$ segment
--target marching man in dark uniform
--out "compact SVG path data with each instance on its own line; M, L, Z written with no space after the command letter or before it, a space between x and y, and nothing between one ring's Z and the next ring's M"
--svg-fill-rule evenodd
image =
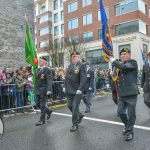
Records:
M80 62L80 54L76 51L71 54L72 63L69 66L67 70L66 78L65 83L65 85L68 103L68 107L72 113L72 124L73 124L70 130L72 132L77 130L78 128L78 124L80 124L84 115L82 115L79 111L79 107L81 99L82 94L86 80L86 69L85 65Z
M39 61L39 65L40 67L37 72L37 77L38 77L36 86L35 87L36 102L36 106L40 108L41 112L41 114L40 121L36 123L36 127L37 126L44 124L45 124L45 114L47 114L47 121L50 117L52 112L52 110L46 107L46 104L47 96L50 96L52 93L52 85L51 72L49 68L47 66L46 68L47 62L48 61L44 58L40 58Z
M136 118L136 114L135 110L137 101L138 89L137 83L138 69L137 62L133 59L131 59L131 55L129 49L125 48L124 48L120 51L120 55L121 61L119 61L115 60L112 56L110 59L111 64L116 67L121 71L119 71L118 88L118 114L120 117L125 126L125 128L123 131L123 135L125 135L125 140L128 141L132 140L133 138L133 129L135 122ZM127 109L127 113L126 115L126 111Z
M141 87L143 88L144 94L144 102L150 110L150 51L147 55L148 59L148 63L144 65L143 66L142 74L141 81Z
M87 79L84 87L84 90L82 98L85 104L86 104L86 108L85 113L86 113L90 112L91 100L92 93L94 89L94 72L90 67L88 61L86 64L87 73L87 77L86 75Z

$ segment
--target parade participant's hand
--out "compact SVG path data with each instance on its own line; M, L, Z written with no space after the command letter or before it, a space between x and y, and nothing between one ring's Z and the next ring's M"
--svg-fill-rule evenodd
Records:
M82 94L82 91L78 90L77 90L76 94L78 95Z
M51 95L53 93L51 91L47 91L47 95Z
M64 94L66 91L66 89L64 87L63 90Z
M89 90L92 90L91 86L90 88L89 86Z
M113 71L111 69L110 74L111 75L113 75Z
M112 64L115 60L113 57L110 57L110 61Z

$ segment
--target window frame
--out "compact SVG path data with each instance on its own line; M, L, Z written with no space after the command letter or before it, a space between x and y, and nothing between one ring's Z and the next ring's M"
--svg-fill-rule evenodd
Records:
M88 13L83 15L82 19L83 23L83 26L89 25L93 23L93 16L92 12L90 12ZM90 19L87 18L89 14L90 16L91 14L91 22L89 24L88 21ZM86 17L85 25L84 23L84 17Z
M77 18L73 18L69 20L68 21L68 30L70 30L78 28L79 26L78 18L76 17ZM77 19L77 27L73 28L72 27L72 22L71 24L71 28L69 28L69 22Z
M76 0L70 3L68 3L68 5L67 5L67 13L70 13L78 10L78 1ZM75 10L71 10L71 6L72 4L77 3L76 7L77 7ZM70 7L69 6L70 6ZM69 7L69 8L68 7Z

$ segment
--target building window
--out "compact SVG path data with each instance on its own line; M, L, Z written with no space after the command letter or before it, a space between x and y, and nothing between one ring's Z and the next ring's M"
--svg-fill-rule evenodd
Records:
M107 18L109 18L109 9L108 6L105 10ZM100 10L98 12L98 21L101 21L101 17Z
M45 41L40 42L40 46L39 44L40 48L42 48L47 47L49 43L49 41L47 40Z
M120 52L123 48L128 48L131 52L131 45L130 44L126 44L124 45L120 45L119 48L119 54Z
M68 22L68 28L69 30L73 29L78 28L78 18L74 18L76 19L70 20Z
M54 14L54 23L57 23L58 21L58 13Z
M59 35L59 30L58 26L55 26L54 29L54 34L55 36Z
M75 2L68 4L68 13L75 11L78 9L78 4L76 0Z
M91 3L92 0L82 0L82 6L84 7L90 5L91 5L92 1Z
M57 10L58 8L58 0L54 0L53 4L54 8L54 10Z
M45 12L46 12L46 6L45 5L43 6L39 9L39 14L41 14Z
M61 34L64 34L64 24L61 24Z
M143 51L146 55L148 52L148 46L145 44L143 44Z
M83 35L83 37L84 41L88 42L93 40L93 32L85 32Z
M139 10L143 12L144 13L146 13L146 10L144 2L141 0L127 0L122 2L121 2L115 5L115 9L116 15L119 15L127 13L132 11Z
M41 36L44 35L52 33L51 32L50 28L49 27L45 27L47 28L44 28L39 31L39 35Z
M45 15L40 18L39 19L39 24L43 23L47 21L50 21L51 20L51 16L47 15Z
M69 36L68 41L69 39L69 42L73 43L71 42L75 43L73 42L78 43L79 41L79 36L73 35L75 36Z
M61 11L61 21L64 21L64 13L65 12Z
M90 13L83 16L83 25L93 24L92 23L92 13Z
M102 29L98 29L98 40L102 40Z
M122 24L116 26L116 35L128 34L129 33L135 32L139 32L139 21L137 20L135 21L134 21Z
M60 0L60 6L62 9L63 5L63 0Z

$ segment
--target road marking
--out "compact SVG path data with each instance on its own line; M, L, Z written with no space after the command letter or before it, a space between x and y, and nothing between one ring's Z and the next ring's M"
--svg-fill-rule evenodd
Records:
M121 125L119 126L124 126L124 124L119 122L112 121L101 119L94 118L88 117L84 117L84 119L93 121L106 123L110 124ZM135 124L134 128L145 130L146 130L150 131L150 127L147 127L136 125ZM61 113L53 112L53 114L61 116L72 117L72 115L68 114Z

